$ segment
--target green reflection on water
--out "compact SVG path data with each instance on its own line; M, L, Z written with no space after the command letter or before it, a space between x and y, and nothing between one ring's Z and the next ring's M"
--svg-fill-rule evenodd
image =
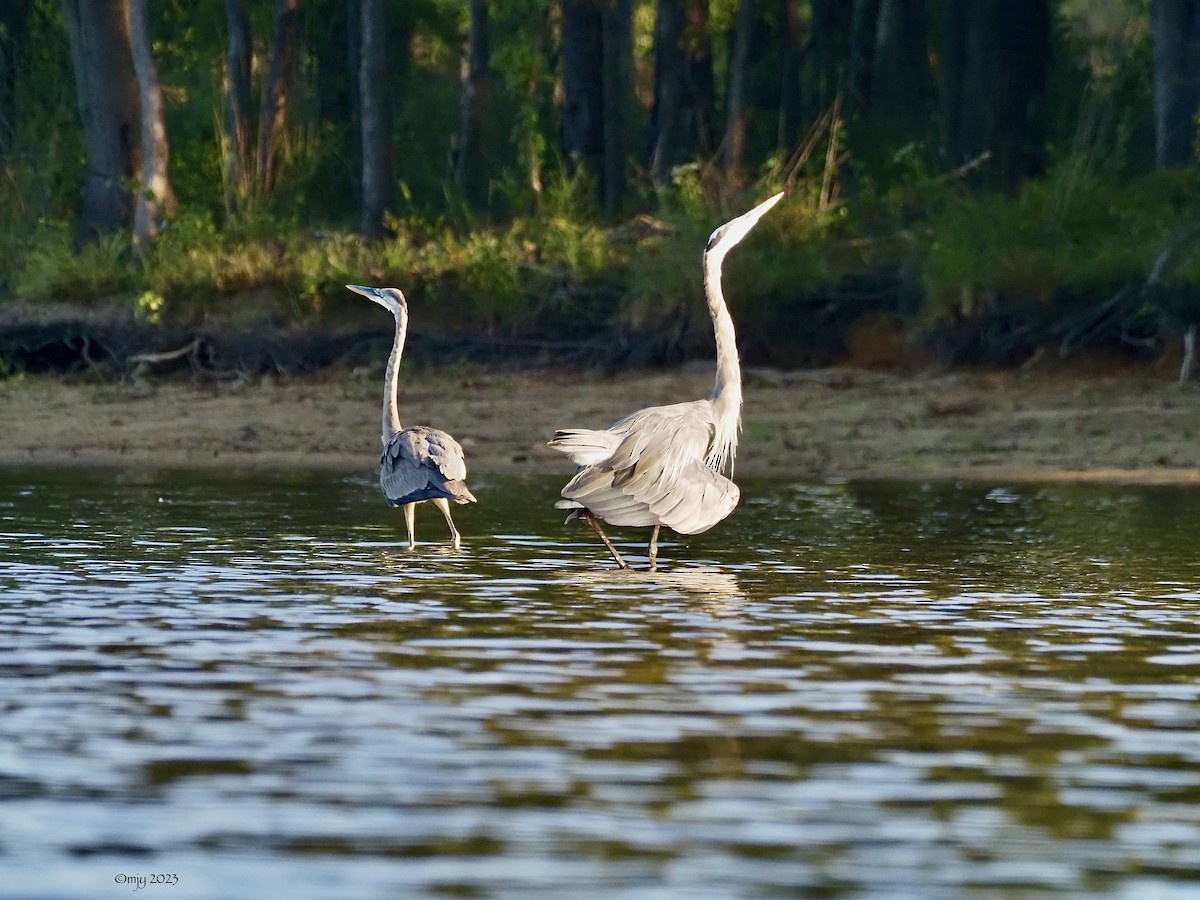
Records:
M554 872L621 863L656 885L855 894L918 886L1080 892L1134 885L1147 872L1183 883L1200 877L1193 851L1200 841L1200 709L1196 490L1160 488L746 481L742 509L707 535L662 541L663 574L616 572L586 528L562 526L553 479L478 479L479 504L458 517L466 547L449 551L437 515L419 518L417 552L404 549L402 518L385 507L370 474L12 471L0 492L0 615L16 642L0 701L24 728L14 753L53 762L20 776L35 795L55 797L96 771L90 802L115 807L131 795L173 814L204 813L175 843L222 855L247 845L264 857L533 859ZM465 863L455 889L487 891L487 875ZM633 559L644 552L644 534L617 533Z

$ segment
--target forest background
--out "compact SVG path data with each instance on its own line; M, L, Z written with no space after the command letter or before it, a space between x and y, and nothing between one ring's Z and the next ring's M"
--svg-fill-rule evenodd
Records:
M0 369L127 369L131 359L166 361L177 346L198 366L303 371L349 354L365 321L385 330L375 310L343 289L347 282L402 286L428 353L489 348L495 357L655 365L709 354L712 334L701 296L699 254L710 229L780 188L790 196L727 264L727 289L747 363L792 369L835 362L1016 365L1049 351L1061 358L1095 351L1143 360L1194 337L1200 279L1196 118L1200 100L1200 0L225 0L4 0L0 23Z

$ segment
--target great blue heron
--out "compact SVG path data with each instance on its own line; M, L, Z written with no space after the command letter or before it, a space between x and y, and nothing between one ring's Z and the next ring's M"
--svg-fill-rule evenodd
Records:
M406 299L400 289L347 285L348 289L372 300L391 312L395 319L395 335L385 377L382 422L383 451L380 464L380 483L389 506L402 508L408 533L410 548L415 546L415 505L423 501L430 500L444 515L455 549L461 545L461 537L451 517L450 501L460 504L477 501L466 485L466 469L463 450L457 441L444 431L420 425L402 428L398 413L398 373L406 338L408 315Z
M713 231L703 255L704 288L715 332L717 367L714 390L708 399L643 409L624 418L604 430L565 429L556 431L548 445L565 453L581 468L562 490L556 507L573 510L569 518L582 517L597 533L621 569L629 567L597 522L597 518L615 526L653 526L648 551L650 571L657 568L657 542L661 525L683 534L702 533L729 515L739 500L739 488L722 473L728 463L731 472L737 445L742 397L741 376L733 323L722 292L721 273L724 257L783 196L781 192Z

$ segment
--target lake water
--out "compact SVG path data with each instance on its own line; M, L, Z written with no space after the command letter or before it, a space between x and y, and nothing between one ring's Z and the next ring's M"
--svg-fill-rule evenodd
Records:
M455 511L466 546L450 551L440 514L426 504L417 511L418 550L404 547L402 516L386 508L367 466L362 474L0 470L0 896L9 897L758 897L1200 897L1200 491L1159 488L745 481L740 510L705 536L662 540L662 573L618 573L588 529L552 510L558 479L472 479L480 505ZM644 564L643 532L613 531L632 562Z

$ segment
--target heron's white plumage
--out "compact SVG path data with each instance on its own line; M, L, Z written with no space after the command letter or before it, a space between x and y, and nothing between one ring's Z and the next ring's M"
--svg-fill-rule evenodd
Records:
M645 526L664 525L686 535L705 531L729 515L739 500L738 486L708 465L710 447L717 431L713 403L709 399L643 409L623 419L606 430L589 432L588 446L595 448L614 446L606 458L586 464L562 490L562 508L585 508L599 518L615 526ZM549 445L565 452L578 446L575 436L583 432L558 432Z
M615 526L653 526L649 547L650 569L656 566L658 528L663 525L685 535L704 532L732 513L741 492L723 470L732 468L737 447L742 397L740 367L733 324L721 287L722 263L727 254L782 197L781 192L714 230L703 255L704 288L714 329L717 363L715 386L709 399L641 409L603 430L558 430L548 445L567 454L581 468L562 490L558 507L580 511L607 546L619 566L627 565L596 523L597 518Z

